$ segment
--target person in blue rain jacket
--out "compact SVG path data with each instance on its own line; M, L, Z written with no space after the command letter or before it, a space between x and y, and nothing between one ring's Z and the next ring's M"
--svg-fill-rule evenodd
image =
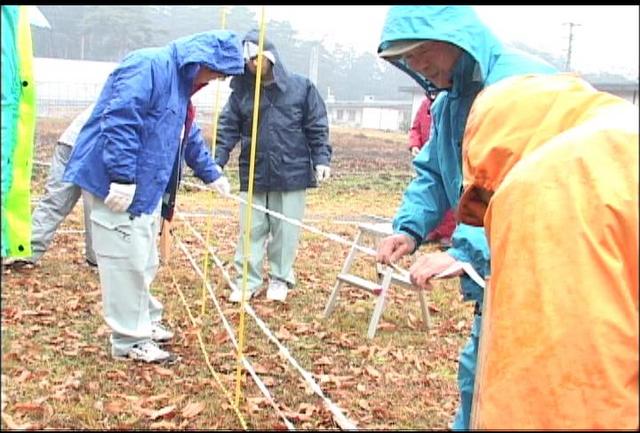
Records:
M195 112L190 98L192 94L210 81L244 73L244 66L241 41L235 32L214 30L180 38L163 47L136 50L127 55L108 77L91 114L81 130L64 174L64 181L74 183L89 194L91 201L92 244L96 255L102 291L104 318L111 330L111 353L114 358L132 359L144 362L169 363L177 360L177 356L157 346L171 339L174 335L161 322L163 306L149 291L159 264L156 244L161 210L166 197L174 195L178 187L183 161L194 170L195 175L222 194L229 194L229 182L214 163L200 129L194 122ZM167 207L166 212L172 214L173 209Z
M441 90L432 107L434 122L430 144L426 151L420 152L413 162L417 174L407 188L393 221L394 233L382 241L378 249L377 261L388 264L394 262L404 255L414 253L447 210L456 207L460 196L462 184L461 146L467 117L474 99L483 88L507 77L529 73L555 73L556 69L540 59L503 45L478 17L471 6L394 6L389 8L384 25L378 50L379 55L409 75L427 91ZM469 262L483 277L487 277L490 267L487 241L483 228L458 224L453 234L451 248L444 252L427 253L417 258L410 270L412 282L422 288L428 288L432 277L445 270L456 261ZM483 290L467 276L461 276L462 299L475 303L471 336L460 355L458 377L460 404L452 425L455 430L468 429L473 392L483 297Z

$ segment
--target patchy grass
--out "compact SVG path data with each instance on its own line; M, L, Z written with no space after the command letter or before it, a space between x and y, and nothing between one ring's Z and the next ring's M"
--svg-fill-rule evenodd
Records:
M98 274L83 263L82 206L77 206L59 229L49 252L35 269L21 272L2 270L2 428L53 429L236 429L243 428L229 400L235 402L237 354L208 293L203 298L203 283L183 253L174 245L170 263L161 267L152 289L165 305L165 320L176 333L171 349L183 358L179 364L168 367L113 361L109 355L108 330L101 316L101 298ZM473 307L461 303L457 281L438 281L428 296L432 321L430 330L423 329L417 294L393 285L375 339L365 337L375 302L373 295L345 286L341 291L335 311L327 320L322 313L348 251L348 246L303 229L295 267L299 281L284 304L268 302L263 295L251 301L253 309L302 367L311 373L325 395L362 429L447 429L458 403L456 378L458 353L469 334ZM305 223L351 241L357 232L356 223L373 217L392 218L412 173L403 135L353 130L336 130L331 132L334 155L332 179L322 187L308 191ZM244 316L244 353L287 418L299 429L338 429L330 412L248 314ZM228 272L235 276L232 263L238 232L238 202L185 186L178 197L179 210L191 215L187 220L210 242ZM282 429L286 426L249 376L242 373L239 410L249 429ZM209 254L207 276L226 319L237 332L240 319L239 307L227 302L228 289ZM66 123L39 123L36 160L48 162L54 142ZM176 220L175 236L188 247L197 264L203 269L205 250L184 221ZM363 277L376 278L373 258L361 256L352 269ZM42 194L48 168L35 166L32 191L36 197ZM237 193L237 162L226 168ZM208 368L198 336L215 373ZM403 259L405 269L411 265L412 257Z

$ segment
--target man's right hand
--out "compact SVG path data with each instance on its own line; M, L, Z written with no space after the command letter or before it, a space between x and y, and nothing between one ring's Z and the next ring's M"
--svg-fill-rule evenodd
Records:
M416 157L420 151L420 148L414 146L410 148L410 150L412 157Z
M389 236L383 239L378 247L376 259L379 263L386 264L388 265L395 262L402 257L413 252L416 246L413 238L405 234L400 233Z
M111 182L108 194L104 201L105 205L114 212L125 212L131 204L135 195L136 188L136 184L124 184Z
M211 185L215 191L224 196L226 196L230 195L230 185L229 181L226 176L222 175L217 179L213 182L212 181Z

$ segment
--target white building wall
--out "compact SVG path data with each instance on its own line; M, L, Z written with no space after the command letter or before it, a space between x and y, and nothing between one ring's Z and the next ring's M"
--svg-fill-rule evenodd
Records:
M413 124L413 121L422 102L426 97L423 92L419 93L415 93L415 91L412 95L412 101L410 125Z
M99 95L106 80L118 63L61 59L55 58L33 58L33 73L36 84L37 112L38 116L55 117L69 117L75 115L88 105L96 100ZM192 101L196 107L197 119L199 123L213 123L213 109L217 101L220 111L230 95L229 78L222 82L213 81L199 91L192 97ZM219 88L220 93L219 100L215 100Z
M372 107L364 107L362 113L362 118L361 127L366 128L397 131L400 125L400 115L399 111L395 109Z

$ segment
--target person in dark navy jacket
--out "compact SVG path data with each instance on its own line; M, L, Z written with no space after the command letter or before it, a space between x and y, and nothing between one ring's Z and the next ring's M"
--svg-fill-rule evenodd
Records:
M273 43L265 40L262 56L261 85L254 177L253 202L295 220L303 219L306 190L329 178L332 149L329 143L328 118L325 105L315 85L306 77L287 71ZM269 279L267 299L284 302L289 288L296 283L293 267L299 239L299 226L260 211L254 211L252 217L247 283L245 295L249 300L262 286L262 267L266 242L269 267ZM221 114L217 134L216 161L222 168L227 164L231 151L240 141L239 170L241 196L245 197L248 189L255 86L258 61L258 31L252 30L245 36L243 43L247 74L231 79L232 92ZM237 289L231 292L230 301L239 302L242 296L244 244L244 230L246 206L241 205L240 233L235 258L235 265L239 275Z
M64 180L75 184L88 193L92 203L92 244L96 255L102 290L104 318L111 330L111 353L113 357L165 363L176 361L175 355L159 347L158 343L166 342L174 336L161 322L163 306L149 291L158 269L157 237L163 197L172 196L178 188L183 161L194 170L196 176L223 194L229 194L229 182L213 161L198 125L193 122L195 112L190 100L192 94L210 81L244 73L242 46L238 35L230 31L214 30L180 38L163 47L136 50L126 56L109 76L91 114L79 134L64 175Z

